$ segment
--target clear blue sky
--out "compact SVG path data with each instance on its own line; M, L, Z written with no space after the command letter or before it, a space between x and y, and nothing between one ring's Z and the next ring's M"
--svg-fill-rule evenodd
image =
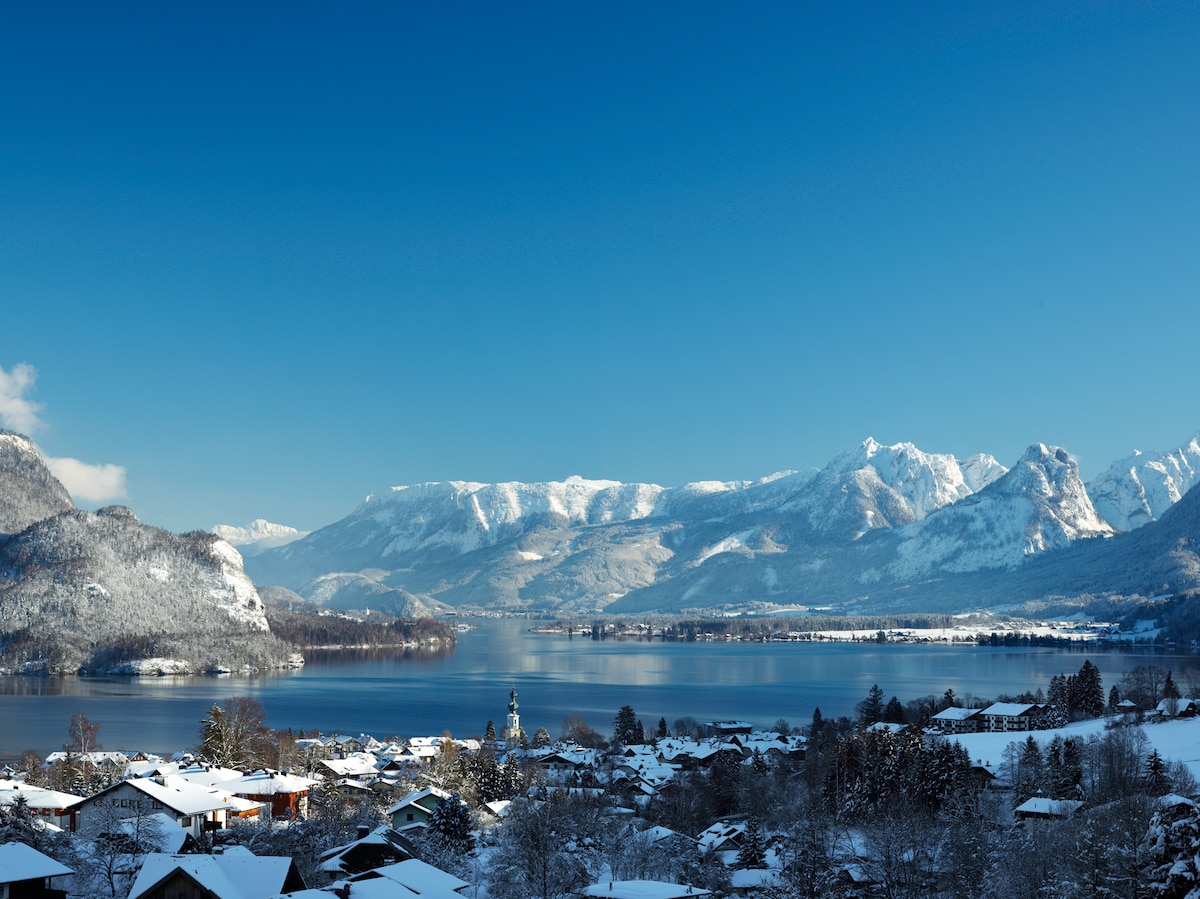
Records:
M1171 449L1200 430L1196 342L1200 313L1200 9L1196 3L656 4L131 3L0 0L0 423L26 425L47 455L111 468L89 504L125 502L146 522L178 530L263 518L308 529L340 519L374 488L432 480L552 480L574 475L675 485L691 480L749 478L824 463L867 436L960 455L986 450L1008 465L1033 441L1066 446L1091 476L1134 448Z

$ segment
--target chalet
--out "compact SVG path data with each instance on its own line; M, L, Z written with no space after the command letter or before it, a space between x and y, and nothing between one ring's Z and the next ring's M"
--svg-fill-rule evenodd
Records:
M320 869L335 877L361 874L370 870L416 857L417 851L413 843L389 827L381 826L371 830L360 826L357 839L350 843L327 850L319 856Z
M65 831L75 831L77 827L77 807L84 801L83 797L43 788L27 785L23 781L0 781L0 806L12 806L23 799L33 815Z
M411 792L386 811L392 823L393 830L400 831L417 826L425 826L442 801L448 800L451 794L437 787L431 787Z
M1187 698L1165 698L1160 701L1152 714L1162 718L1195 718L1200 710L1200 700Z
M243 806L232 794L214 791L193 785L186 789L175 789L148 779L134 779L120 782L81 802L78 807L79 829L100 832L112 827L116 821L162 812L171 816L177 824L197 839L206 831L227 827L231 810L236 814Z
M220 783L220 788L249 801L262 804L270 808L270 814L274 817L285 817L289 819L307 816L309 791L318 781L265 769L261 769L233 780Z
M702 852L720 852L735 851L741 849L741 840L745 833L747 825L743 822L739 823L720 821L707 828L697 836L696 842Z
M1054 800L1039 796L1028 799L1014 810L1014 815L1020 820L1044 820L1065 819L1074 816L1084 805L1083 801L1071 800Z
M27 845L18 841L0 845L0 897L7 899L66 899L67 893L66 889L57 889L52 886L54 878L75 874L73 870Z
M253 855L247 850L236 847L219 854L182 855L155 853L147 854L127 899L176 899L180 897L203 897L207 899L257 899L306 889L291 857L262 857Z
M1011 703L996 703L980 711L978 717L978 732L1013 732L1034 730L1035 721L1044 710L1044 706L1037 704Z
M930 720L931 725L944 734L962 734L975 733L979 728L980 709L968 709L951 706L932 716Z
M364 781L369 781L378 775L379 759L369 753L355 752L340 758L325 759L320 764L321 771L327 776L331 775L336 778L351 778Z

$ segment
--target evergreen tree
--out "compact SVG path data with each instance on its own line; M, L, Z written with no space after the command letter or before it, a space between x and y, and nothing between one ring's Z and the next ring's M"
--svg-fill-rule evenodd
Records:
M614 724L613 742L623 746L638 745L643 742L642 728L632 707L626 704L618 711Z
M550 746L552 741L550 734L545 727L539 727L535 733L533 739L533 748L542 748Z
M1071 684L1071 712L1091 718L1099 717L1104 711L1104 696L1101 676L1098 669L1088 660L1085 661Z
M1168 669L1163 683L1162 692L1163 699L1173 699L1177 700L1181 698L1181 693L1174 680L1171 671Z
M889 723L903 724L907 724L907 717L903 706L895 695L889 701L884 710L882 720Z
M429 821L429 828L437 833L444 842L462 852L469 851L474 845L471 815L462 799L458 793L451 793L449 797L439 803Z
M494 723L491 719L487 721L484 740L490 743L494 743L496 740L496 731Z
M1147 790L1151 795L1161 796L1171 791L1172 785L1167 769L1167 765L1157 749L1153 749L1147 758L1145 767L1144 782Z
M734 867L740 869L762 868L766 867L766 848L760 830L759 820L756 816L752 816L747 820L746 829L742 837L742 844L738 852Z
M1110 713L1115 713L1121 701L1120 694L1117 686L1115 684L1110 688L1108 703L1108 709Z
M664 717L660 717L660 721L658 723L656 734L656 739L665 739L668 735L667 724Z
M875 683L868 692L867 698L858 705L858 713L859 723L866 726L882 721L884 710L883 690Z

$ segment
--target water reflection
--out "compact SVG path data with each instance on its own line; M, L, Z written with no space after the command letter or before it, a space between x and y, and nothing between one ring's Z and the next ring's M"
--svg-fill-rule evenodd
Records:
M531 731L542 725L556 736L566 714L582 714L599 732L610 733L617 708L629 703L645 722L691 716L701 720L740 718L763 726L783 717L800 725L818 705L826 717L850 713L874 683L905 701L951 688L961 697L1015 694L1047 685L1052 674L1077 672L1086 654L1060 648L824 643L765 643L605 641L530 632L528 621L491 619L459 637L457 648L403 648L308 652L308 664L298 671L217 677L93 678L0 677L0 756L16 756L29 747L44 752L61 747L71 715L80 710L103 725L98 736L105 747L167 752L195 746L200 719L211 705L237 695L252 695L264 702L270 726L383 735L439 734L448 728L459 737L482 734L488 720L502 722L509 691L514 684L520 694L523 723ZM1125 671L1148 662L1177 668L1183 657L1091 652L1107 690Z

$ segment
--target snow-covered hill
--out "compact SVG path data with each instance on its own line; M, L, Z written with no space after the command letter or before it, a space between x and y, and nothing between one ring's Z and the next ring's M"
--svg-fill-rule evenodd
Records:
M200 670L247 665L286 665L291 650L269 634L262 601L243 569L242 558L228 543L206 532L178 535L141 524L129 509L115 505L92 513L77 509L26 438L3 432L0 437L0 508L9 510L8 520L20 528L0 536L0 655L8 665L18 661L56 671L109 670L149 658L170 660L172 670Z

